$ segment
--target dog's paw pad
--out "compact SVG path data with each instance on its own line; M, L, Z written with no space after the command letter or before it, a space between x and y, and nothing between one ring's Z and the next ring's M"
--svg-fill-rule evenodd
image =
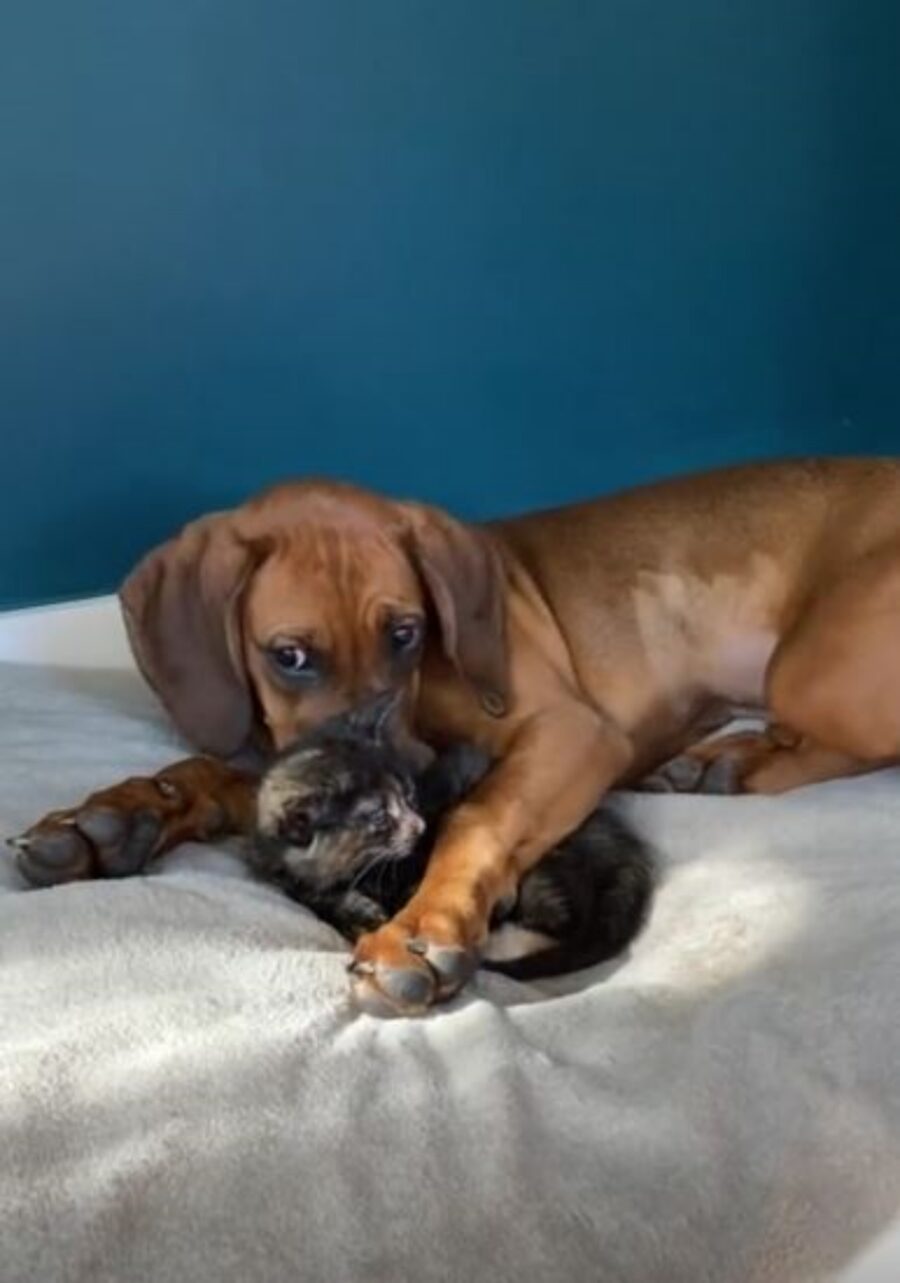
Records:
M466 983L478 965L476 955L460 946L442 946L421 938L414 938L408 942L407 946L410 951L419 956L423 957L437 978L437 995L442 998L452 995Z
M351 987L356 1004L363 1012L381 1017L418 1014L426 1010L436 997L436 982L434 974L426 967L399 968L364 962L351 965Z
M9 845L15 850L17 867L24 877L35 886L46 886L90 877L93 863L93 853L90 844L71 822L60 823L30 831L26 834L9 840Z
M77 827L93 845L98 863L104 875L113 877L133 875L141 870L151 858L162 831L162 818L148 808L131 813L108 807L87 808L77 815Z

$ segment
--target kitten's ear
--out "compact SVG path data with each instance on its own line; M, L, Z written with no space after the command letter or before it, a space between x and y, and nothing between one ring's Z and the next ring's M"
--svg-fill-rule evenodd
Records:
M401 692L389 690L380 693L361 704L351 712L348 719L353 729L376 743L382 743L388 738L391 728L391 724L399 709L402 697Z

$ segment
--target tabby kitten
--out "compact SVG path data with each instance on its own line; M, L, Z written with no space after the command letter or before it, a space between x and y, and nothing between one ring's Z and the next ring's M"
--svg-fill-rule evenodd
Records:
M351 941L386 922L408 901L422 877L441 817L479 781L491 764L487 754L462 744L438 756L431 765L417 772L390 732L396 701L390 693L320 725L279 756L262 779L257 799L257 823L251 858L254 869L330 923ZM605 804L522 878L516 897L498 907L481 958L482 965L521 980L573 972L620 954L637 935L647 916L655 881L655 859L650 847Z

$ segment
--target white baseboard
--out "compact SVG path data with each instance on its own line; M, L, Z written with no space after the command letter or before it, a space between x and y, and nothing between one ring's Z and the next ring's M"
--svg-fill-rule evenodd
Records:
M117 599L113 595L63 604L0 612L0 661L92 668L135 669Z

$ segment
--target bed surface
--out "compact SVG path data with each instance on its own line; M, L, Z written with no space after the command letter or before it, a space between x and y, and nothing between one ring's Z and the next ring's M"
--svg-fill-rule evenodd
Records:
M622 964L538 988L484 975L463 999L423 1020L382 1022L354 1014L345 997L344 946L331 930L247 875L233 851L185 847L147 877L25 892L7 855L0 858L0 1283L223 1283L393 1283L491 1279L501 1283L794 1283L830 1277L900 1209L900 775L890 772L772 799L625 798L632 817L664 853L665 880L648 930ZM0 834L16 833L38 814L124 775L157 768L185 751L133 674L0 665Z

